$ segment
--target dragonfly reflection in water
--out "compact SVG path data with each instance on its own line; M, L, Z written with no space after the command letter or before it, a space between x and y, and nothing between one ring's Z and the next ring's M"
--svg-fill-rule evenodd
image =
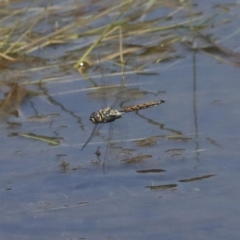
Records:
M126 75L122 74L121 83L118 88L115 101L113 105L110 107L105 106L99 110L91 114L89 120L95 125L90 136L85 143L82 148L82 150L86 147L89 142L96 136L103 125L107 123L110 124L108 133L109 137L108 140L105 154L104 159L105 161L107 154L108 156L108 151L111 147L112 142L111 142L114 130L113 127L113 122L118 119L121 118L124 113L127 113L144 109L152 107L157 106L165 102L164 100L160 100L147 102L140 104L135 105L118 110L115 108L120 102L125 100L124 98L126 89L125 84L125 76ZM102 92L103 96L103 105L106 105L106 100L107 94L106 92ZM102 84L101 89L102 91L106 90L106 85L105 87L103 75L102 73Z

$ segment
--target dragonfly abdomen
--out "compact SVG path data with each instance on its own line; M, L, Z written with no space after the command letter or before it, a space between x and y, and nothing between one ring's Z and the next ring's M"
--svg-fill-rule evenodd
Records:
M141 104L136 105L128 107L125 108L120 111L121 112L130 112L139 110L148 108L156 106L161 104L165 102L164 100L159 100L157 101L152 101Z

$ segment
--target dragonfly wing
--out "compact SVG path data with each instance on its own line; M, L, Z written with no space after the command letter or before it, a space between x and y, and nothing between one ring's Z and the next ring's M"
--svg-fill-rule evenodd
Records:
M83 146L81 150L83 150L87 145L95 136L101 128L102 128L103 124L96 124L94 127L90 136L86 142Z
M115 162L121 158L122 158L123 154L122 149L124 146L126 142L125 142L127 138L128 132L128 127L127 129L126 125L120 124L123 122L119 121L114 121L109 124L109 128L108 135L107 143L105 153L103 156L103 162L104 166ZM123 119L122 120L124 123Z
M103 170L105 174L105 172L106 162L113 157L111 150L113 145L112 139L113 133L115 122L111 122L109 125L109 129L108 134L107 144L103 160Z

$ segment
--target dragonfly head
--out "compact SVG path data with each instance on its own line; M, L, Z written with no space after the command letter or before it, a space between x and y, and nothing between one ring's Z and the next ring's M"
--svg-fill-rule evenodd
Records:
M90 115L90 119L89 120L94 124L102 123L103 121L102 115L98 112L94 112Z

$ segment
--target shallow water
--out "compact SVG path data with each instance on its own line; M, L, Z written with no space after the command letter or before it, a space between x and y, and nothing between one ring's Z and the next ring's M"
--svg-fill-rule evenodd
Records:
M239 213L238 200L240 196L239 179L239 120L240 84L239 79L240 73L237 55L231 57L220 54L213 56L211 52L193 51L182 46L177 53L182 56L159 64L149 64L145 70L145 74L136 74L126 75L131 83L137 82L136 91L130 93L131 99L123 104L130 105L155 100L163 99L167 102L159 106L133 113L125 114L118 124L127 128L126 141L120 143L120 155L111 155L112 161L107 162L105 171L94 153L100 145L100 152L105 150L108 127L103 128L98 136L81 152L81 148L91 133L93 125L88 119L92 112L102 107L99 96L92 94L97 92L93 82L87 80L69 65L64 66L61 58L55 67L34 72L18 63L12 65L13 71L4 71L1 76L2 80L6 78L14 79L19 75L23 83L30 82L26 89L41 92L41 95L26 98L22 104L20 117L3 118L0 123L1 153L0 197L1 201L0 239L160 239L235 239L239 239ZM231 18L226 35L230 36L230 32L236 34L223 42L225 47L236 50L237 22L233 7L228 15L220 14L219 19ZM63 138L59 146L51 146L44 142L10 134L25 132ZM97 83L101 82L101 72L96 68L91 68L88 73L89 77ZM217 7L204 2L195 9L214 11ZM218 30L214 29L211 33L221 39L225 27L220 26ZM53 55L61 57L63 46L50 49ZM33 62L38 67L45 67L50 60ZM112 84L119 84L121 73L117 77L111 78ZM53 80L39 85L32 84L48 78ZM212 56L221 57L229 62L220 61ZM40 57L40 50L31 54ZM114 70L111 63L106 63L110 70ZM10 122L22 124L13 126ZM41 57L48 52L44 49Z

